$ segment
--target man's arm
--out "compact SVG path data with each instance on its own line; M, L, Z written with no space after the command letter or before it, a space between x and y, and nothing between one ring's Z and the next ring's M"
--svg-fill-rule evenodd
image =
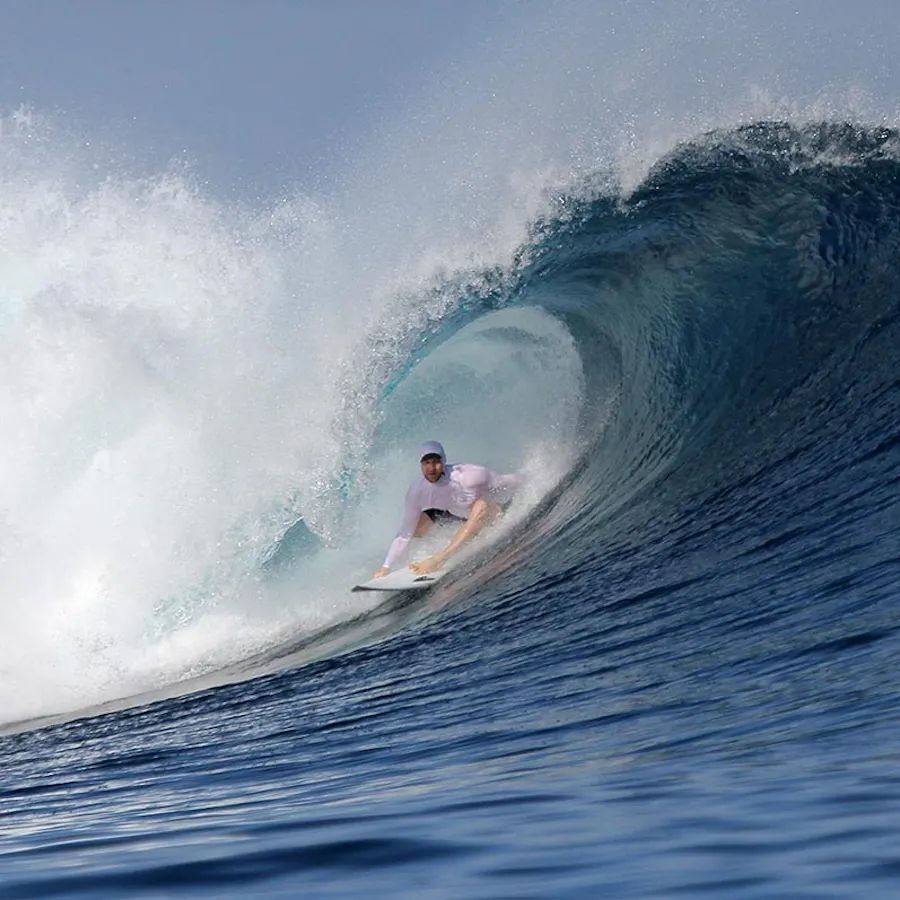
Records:
M403 555L414 533L420 513L419 505L414 484L407 491L404 503L404 516L396 536L390 546L383 564L373 575L373 577L382 577L388 574L391 569Z
M526 476L521 472L506 474L491 472L490 475L488 496L500 504L505 504L511 501L516 493L523 488L526 482Z

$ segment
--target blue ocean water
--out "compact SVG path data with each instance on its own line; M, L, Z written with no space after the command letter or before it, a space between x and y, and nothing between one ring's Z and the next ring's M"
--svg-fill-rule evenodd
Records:
M324 488L364 516L372 472L399 452L401 477L410 475L403 424L455 384L448 420L428 420L452 446L455 411L483 398L485 423L517 404L532 439L559 437L569 452L557 479L506 532L432 590L288 628L214 665L110 690L66 694L37 667L17 688L29 701L8 705L0 745L0 881L3 897L778 897L894 897L900 884L900 680L894 662L900 650L900 375L900 137L895 131L840 123L760 123L698 136L665 155L634 190L574 188L536 223L511 266L446 283L410 301L430 312L389 352L369 344L377 414L369 443ZM304 573L343 545L310 517L288 516L276 542L235 558L301 596L315 593ZM156 600L156 627L212 627L200 614L227 600L205 581L204 601ZM573 420L559 420L560 398L541 389L574 383ZM107 658L110 631L74 642L92 659Z

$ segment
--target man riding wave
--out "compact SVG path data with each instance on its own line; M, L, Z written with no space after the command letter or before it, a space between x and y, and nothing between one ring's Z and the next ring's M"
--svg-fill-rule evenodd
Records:
M403 519L382 566L372 577L385 576L404 555L411 539L425 537L434 522L459 522L459 528L447 547L427 559L409 564L417 575L429 574L442 567L448 557L495 520L523 482L520 474L500 474L476 463L447 464L443 446L438 441L427 441L420 447L419 456L422 477L412 483L406 493Z

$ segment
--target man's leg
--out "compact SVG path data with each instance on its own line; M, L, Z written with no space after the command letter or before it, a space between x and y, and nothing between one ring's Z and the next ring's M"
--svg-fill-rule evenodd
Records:
M448 554L454 550L463 543L469 540L486 527L495 521L500 512L500 506L492 500L481 498L474 502L468 519L463 523L447 550Z
M413 538L422 538L426 536L430 529L433 523L433 521L427 512L423 511L420 516L413 534Z
M472 538L487 526L496 520L501 510L498 504L491 500L480 498L473 503L469 517L461 526L447 548L431 557L418 563L413 563L409 566L418 574L426 574L440 568L448 557L452 554L463 544Z

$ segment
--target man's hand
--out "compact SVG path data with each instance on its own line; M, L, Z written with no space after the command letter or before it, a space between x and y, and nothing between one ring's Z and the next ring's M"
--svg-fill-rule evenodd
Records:
M445 561L445 555L441 552L427 559L417 562L411 563L409 567L416 575L424 575L429 574L441 568Z
M386 566L382 566L382 567L373 573L372 578L378 578L383 577L389 573L390 569Z

